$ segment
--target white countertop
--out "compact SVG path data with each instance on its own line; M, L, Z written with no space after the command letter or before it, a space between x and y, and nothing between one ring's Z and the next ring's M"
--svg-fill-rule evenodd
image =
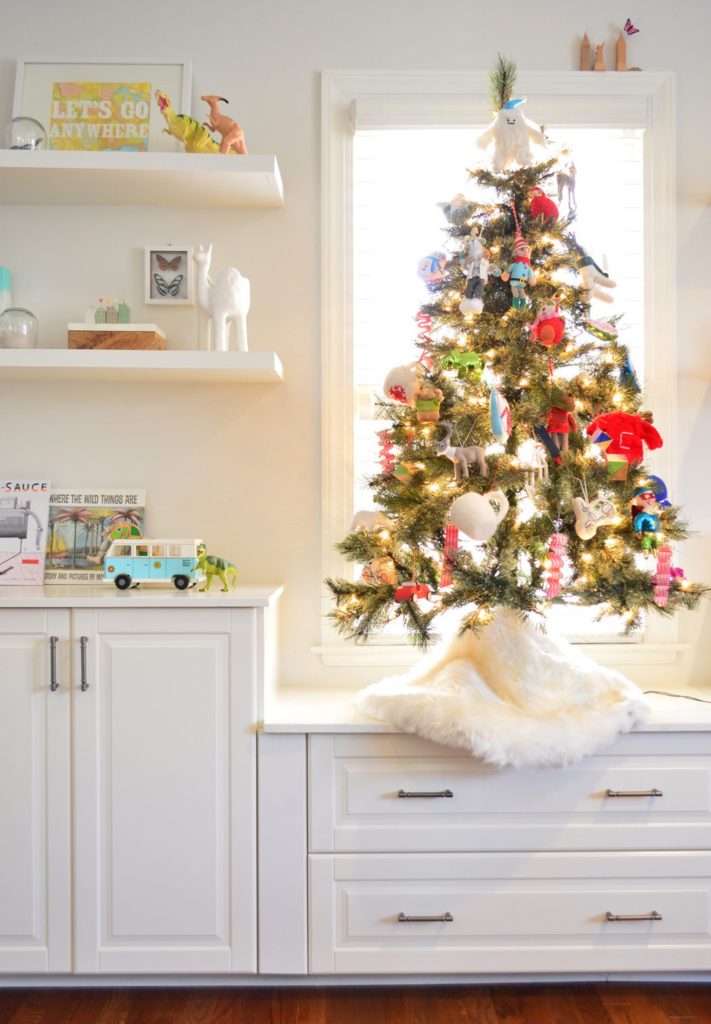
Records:
M266 708L261 730L270 733L400 733L396 727L371 718L359 712L354 703L359 690L349 688L282 687ZM652 711L647 722L636 729L640 732L711 732L711 689L677 690L670 686L670 691L683 693L709 701L707 705L694 700L656 695L648 695Z
M174 586L146 585L120 592L110 583L102 584L73 586L63 585L40 587L0 586L0 608L16 608L129 607L264 607L272 605L284 590L281 585L239 585L226 593L221 592L219 583L214 583L210 591L204 593L195 588L179 592Z

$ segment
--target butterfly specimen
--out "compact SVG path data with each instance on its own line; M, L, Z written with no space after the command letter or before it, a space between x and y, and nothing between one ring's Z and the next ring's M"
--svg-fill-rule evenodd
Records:
M164 256L158 253L156 255L156 260L158 267L161 271L177 271L182 261L182 255L177 255L172 259L168 259Z
M631 35L639 33L639 29L635 27L629 18L627 18L624 27L624 31L627 35Z
M158 294L162 296L171 296L175 297L179 295L181 284L185 276L180 274L167 283L162 274L154 273L153 276Z

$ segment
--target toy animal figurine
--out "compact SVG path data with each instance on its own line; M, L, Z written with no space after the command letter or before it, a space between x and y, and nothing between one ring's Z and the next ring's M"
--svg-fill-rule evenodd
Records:
M197 550L197 569L205 574L206 582L199 590L208 592L215 576L222 582L222 592L228 592L230 588L229 576L232 576L232 586L236 585L237 570L234 564L219 557L207 554L205 546L201 544Z
M570 212L576 209L576 197L575 193L576 177L576 171L574 163L571 161L566 166L566 170L561 170L557 173L556 177L558 193L558 203L562 202L564 192L567 190L567 199L568 211Z
M197 267L196 286L199 315L199 348L227 352L230 347L229 342L230 324L234 324L235 346L237 351L246 352L248 348L246 317L250 306L250 282L234 267L225 268L214 283L209 276L213 245L198 245L194 257Z
M535 160L530 144L531 140L544 148L546 145L545 137L536 124L526 118L519 108L525 101L524 99L511 99L498 111L493 122L476 141L478 146L485 149L493 140L494 146L492 166L495 173L501 173L515 163L522 167L531 165Z
M586 294L586 300L588 305L593 298L609 303L614 301L612 295L603 289L612 289L616 287L616 282L610 278L609 274L604 271L584 249L577 263L577 268L582 280L582 286Z
M488 477L489 472L483 448L477 445L465 447L451 445L452 424L441 420L441 425L446 429L445 437L439 441L435 442L435 450L437 455L448 458L454 463L454 480L469 480L469 466L475 467L482 477Z
M185 146L186 153L220 153L220 147L207 130L205 126L190 116L176 113L167 94L156 89L155 96L157 104L166 122L167 126L164 133L174 137Z
M200 98L207 103L210 109L209 121L203 123L208 129L220 135L221 139L218 152L225 154L231 151L240 155L247 155L247 150L243 130L239 124L232 119L221 113L218 107L219 102L229 103L227 99L213 95L204 95Z

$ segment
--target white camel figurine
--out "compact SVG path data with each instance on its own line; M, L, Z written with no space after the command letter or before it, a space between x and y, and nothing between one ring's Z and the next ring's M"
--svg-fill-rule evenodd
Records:
M198 245L194 257L197 268L198 340L199 348L227 352L230 348L229 340L230 324L234 324L235 350L244 352L248 351L247 326L246 320L250 305L250 282L234 267L225 268L214 283L209 276L212 253L212 245Z

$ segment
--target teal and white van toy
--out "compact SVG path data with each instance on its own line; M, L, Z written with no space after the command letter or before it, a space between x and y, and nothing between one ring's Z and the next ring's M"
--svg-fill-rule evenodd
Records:
M112 542L105 556L103 582L113 582L120 591L145 583L162 583L171 582L180 591L206 580L204 572L198 568L198 547L204 544L201 539L151 539L143 537L118 538Z

